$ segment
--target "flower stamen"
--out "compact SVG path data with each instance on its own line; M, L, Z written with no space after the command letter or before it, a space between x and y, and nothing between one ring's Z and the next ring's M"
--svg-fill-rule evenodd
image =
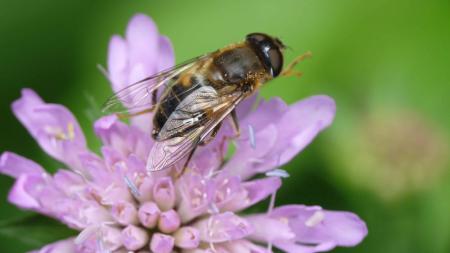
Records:
M70 141L74 140L75 136L75 131L74 124L71 122L70 121L67 125L67 132L64 132L60 127L48 126L47 126L44 128L47 133L52 136L57 140L70 140Z
M248 125L249 137L250 144L253 149L256 149L256 143L254 130L252 126L253 125Z
M131 181L129 177L125 175L124 178L124 180L127 186L130 190L130 191L135 198L137 199L141 198L139 197L141 196L139 191L137 187L134 183L135 182Z
M325 214L324 212L319 210L320 211L316 211L309 219L305 221L305 226L309 227L313 227L315 226L324 220L325 216Z
M273 177L288 178L290 176L288 172L282 169L276 169L269 171L264 174L269 177Z

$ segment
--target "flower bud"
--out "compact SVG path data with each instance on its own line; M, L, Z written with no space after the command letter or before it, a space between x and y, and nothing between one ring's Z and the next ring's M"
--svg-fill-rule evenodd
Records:
M200 243L200 235L199 231L195 228L191 227L182 227L176 231L174 235L175 241L175 245L180 248L185 249L193 249L198 247Z
M169 210L173 208L175 204L176 196L175 189L171 178L167 177L161 177L163 178L158 178L153 188L153 196L154 200L158 205L160 209L164 211Z
M117 227L104 226L101 233L102 233L102 239L104 248L109 250L112 251L116 250L122 246L121 237L121 233L120 229L116 228Z
M155 233L152 237L150 244L150 248L152 252L165 253L171 253L173 249L174 245L174 238L171 236L159 233Z
M152 191L154 183L154 179L151 177L147 177L143 178L138 188L139 188L140 198L139 196L139 201L142 202L150 201L152 198Z
M129 225L123 230L122 231L122 242L125 248L129 250L137 250L143 247L148 243L149 239L148 233L143 229L135 226L133 225Z
M111 212L111 213L114 219L118 222L123 225L136 224L138 223L137 211L134 205L128 202L123 201L115 203L112 207Z
M180 218L177 212L172 209L171 210L164 212L161 213L159 218L158 227L162 232L167 233L171 233L176 231L179 227L181 223Z
M140 208L139 207L138 216L139 220L142 225L147 228L152 228L156 227L160 215L160 211L157 205L153 202L147 202L143 204L142 204Z

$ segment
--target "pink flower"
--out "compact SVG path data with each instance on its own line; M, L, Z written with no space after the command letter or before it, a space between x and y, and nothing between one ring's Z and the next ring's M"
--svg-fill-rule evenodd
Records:
M95 132L102 142L101 156L87 150L85 138L74 116L64 106L46 103L32 90L24 89L21 97L11 105L15 115L48 154L66 165L68 169L61 169L52 176L36 163L18 155L8 152L3 153L0 159L0 172L17 179L9 195L9 201L22 208L32 210L59 220L68 226L79 231L79 236L46 246L37 252L122 252L129 251L150 252L272 252L272 246L287 252L319 252L329 250L337 246L355 246L367 235L366 224L353 213L324 210L316 206L296 205L273 207L275 194L287 173L277 168L287 163L313 140L318 133L332 122L335 112L334 100L325 96L314 96L289 106L278 98L257 103L253 96L237 108L242 130L242 136L236 140L236 152L224 166L220 164L227 143L223 137L230 131L225 128L213 143L200 148L194 157L188 171L178 179L171 177L168 171L147 175L144 164L154 142L148 133L151 116L145 115L128 125L120 121L113 115L100 118L94 125ZM159 34L155 25L149 17L137 14L129 23L125 39L115 35L110 42L108 64L108 75L115 91L132 82L168 67L174 63L173 51L169 40ZM239 212L271 196L272 200L267 213L244 215ZM256 109L251 109L256 102Z

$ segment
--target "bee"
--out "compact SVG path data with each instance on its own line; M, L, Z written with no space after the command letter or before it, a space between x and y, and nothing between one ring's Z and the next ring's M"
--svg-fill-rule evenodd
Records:
M198 145L205 144L214 138L218 132L224 119L230 114L232 125L239 136L239 125L235 109L238 104L256 91L265 83L281 75L302 74L292 70L293 66L309 55L309 53L299 56L283 71L283 53L286 47L279 39L263 33L251 33L246 36L245 40L204 55L192 59L133 84L121 90L108 99L103 108L103 112L114 112L122 115L134 116L153 111L153 129L151 134L155 142L149 155L146 168L148 172L159 171L174 165L182 159L186 159L182 171L187 167Z

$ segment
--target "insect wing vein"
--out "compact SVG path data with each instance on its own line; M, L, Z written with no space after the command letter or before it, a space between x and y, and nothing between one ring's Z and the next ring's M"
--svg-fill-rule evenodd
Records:
M244 97L242 93L235 92L231 99L220 99L216 94L216 102L207 104L201 108L204 111L214 112L205 121L200 123L195 127L190 126L183 135L174 137L161 141L156 142L151 151L147 163L147 170L149 172L162 170L173 165L186 156L197 146L199 142L206 138L214 128L216 126L229 114ZM183 125L181 128L185 128Z
M208 58L210 54L208 54L194 58L152 76L139 81L124 88L113 95L106 101L101 110L106 113L134 113L148 109L154 106L152 99L152 93L157 90L162 86L169 87L177 82L173 79L180 75L194 66L199 62Z

